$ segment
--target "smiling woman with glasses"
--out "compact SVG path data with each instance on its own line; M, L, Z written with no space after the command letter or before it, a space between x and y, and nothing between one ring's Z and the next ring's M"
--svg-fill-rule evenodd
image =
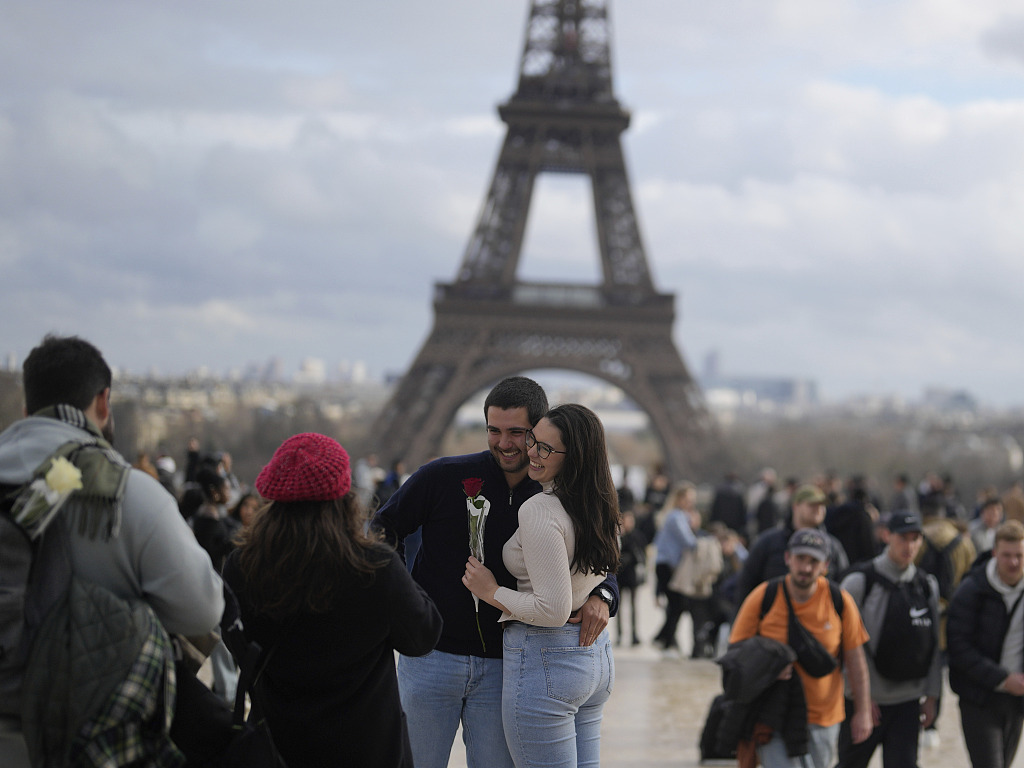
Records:
M556 450L546 443L538 442L532 429L526 432L525 439L525 444L528 450L536 447L537 453L539 458L545 459L549 458L552 453L561 454L565 454L567 451L560 451Z
M599 765L601 716L615 679L608 631L603 629L594 641L581 636L581 624L567 622L587 600L591 591L619 566L619 548L617 539L618 501L608 462L603 426L597 416L584 406L569 403L550 410L525 436L530 478L540 483L544 491L527 500L519 510L519 528L503 548L504 565L517 580L517 590L499 587L490 571L471 556L463 580L473 594L504 612L502 714L506 739L517 768L539 765L595 768Z

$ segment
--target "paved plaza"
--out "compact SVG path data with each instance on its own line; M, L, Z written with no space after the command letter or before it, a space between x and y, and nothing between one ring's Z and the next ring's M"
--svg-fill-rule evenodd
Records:
M698 743L709 703L721 690L720 668L711 660L666 659L648 643L637 647L615 646L616 684L614 692L605 710L602 731L602 768L690 768L700 765ZM921 748L919 768L971 768L961 733L956 697L946 688L939 720L940 745L933 748ZM660 626L661 611L654 606L652 593L648 589L639 595L641 636L646 641L655 635ZM459 735L452 753L448 768L465 768L465 750ZM685 616L680 625L679 636L686 652L689 647L690 627ZM872 759L871 768L881 768L880 749ZM1019 752L1012 768L1024 768L1024 759ZM719 762L715 765L735 765L735 761ZM614 619L609 628L615 638Z

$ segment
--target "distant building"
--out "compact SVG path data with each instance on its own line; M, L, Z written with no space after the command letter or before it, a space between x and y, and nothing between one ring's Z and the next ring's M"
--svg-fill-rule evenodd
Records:
M713 408L730 410L739 409L759 409L775 407L791 407L806 408L816 406L819 402L817 383L811 380L779 377L730 376L718 376L712 379L702 378L701 383L706 399Z
M938 388L929 388L924 391L922 401L924 407L939 411L952 412L964 412L973 413L978 410L979 405L975 397L966 391Z
M710 407L718 412L746 410L771 410L777 407L802 409L818 405L819 401L817 383L811 380L782 377L754 376L728 376L722 374L719 351L713 349L706 354L703 361L703 369L698 379Z
M321 359L317 358L307 358L302 361L298 372L294 375L294 380L296 384L319 385L325 383L327 379L325 362Z

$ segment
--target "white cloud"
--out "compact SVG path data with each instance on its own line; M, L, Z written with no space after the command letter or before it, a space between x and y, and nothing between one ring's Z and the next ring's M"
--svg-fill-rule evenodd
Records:
M494 109L515 91L527 2L364 3L303 0L288 6L256 0L240 15L235 6L132 5L106 0L60 8L0 0L0 158L6 170L0 182L0 327L19 358L49 329L92 335L121 367L171 371L281 357L368 360L374 373L406 366L430 327L432 283L454 277L484 198L505 131ZM657 286L680 295L678 335L688 358L717 347L732 371L814 376L829 393L880 385L912 396L929 384L974 387L984 398L1019 402L1024 350L1014 313L1024 275L1024 63L1015 46L1024 28L1016 0L744 1L730 3L631 0L611 4L616 94L634 119L623 138L637 212ZM542 179L534 203L526 271L545 279L598 275L588 186Z
M197 236L200 244L216 252L228 253L246 250L256 245L264 234L264 228L259 221L238 210L223 209L206 211L201 214L197 226Z

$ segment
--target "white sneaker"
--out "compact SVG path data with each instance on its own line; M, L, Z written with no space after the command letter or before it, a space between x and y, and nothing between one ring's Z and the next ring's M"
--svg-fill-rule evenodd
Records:
M682 658L682 654L678 647L666 647L661 652L662 658L672 660L678 660Z

